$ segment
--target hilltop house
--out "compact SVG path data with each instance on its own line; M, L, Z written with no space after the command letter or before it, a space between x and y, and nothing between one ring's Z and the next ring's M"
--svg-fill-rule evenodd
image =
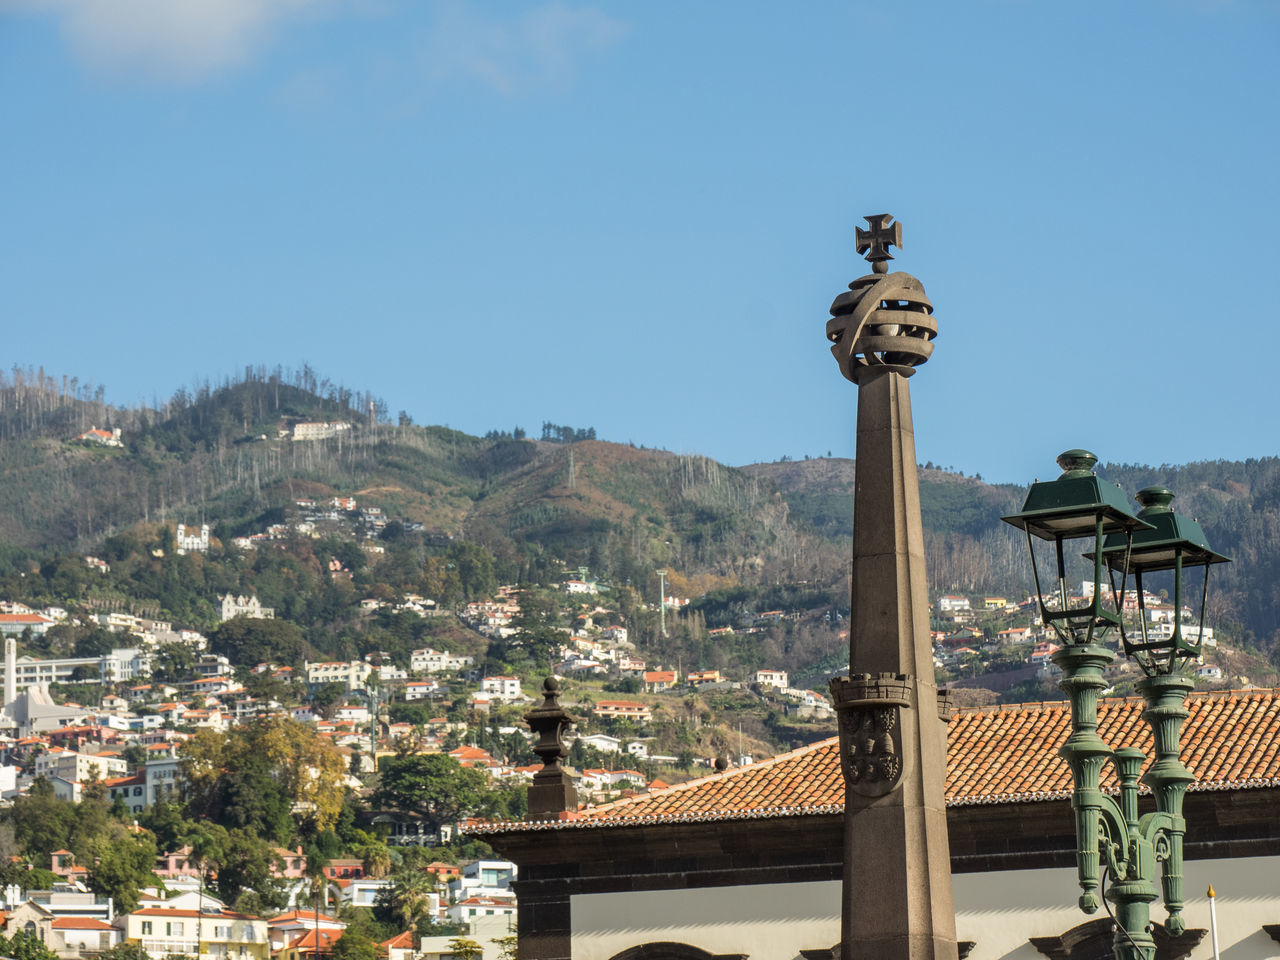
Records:
M121 428L117 427L110 430L99 429L96 426L74 438L78 441L95 445L111 447L123 447Z
M646 691L651 693L664 691L677 684L676 672L672 670L656 670L643 673L643 680Z
M438 651L430 648L424 648L411 651L410 664L410 671L417 673L430 673L454 671L462 670L474 665L474 657L467 655L461 655Z
M181 523L176 526L176 550L179 555L184 555L189 552L207 552L210 544L210 526L206 523L200 525L198 532L193 528Z
M262 606L257 596L234 596L229 593L220 597L221 613L221 621L225 622L237 616L241 616L257 619L274 619L274 609Z
M789 687L788 672L780 670L761 669L756 671L753 677L753 682L761 686L778 688L784 690Z
M971 603L968 597L952 595L940 596L937 601L937 609L940 616L960 612L969 612L971 609Z
M652 718L652 713L647 704L631 701L607 701L603 700L596 703L592 711L595 716L608 719L626 719L641 723L648 723Z
M304 662L308 685L313 689L325 683L339 683L345 685L349 691L355 691L363 688L374 668L367 662L356 660L347 662L334 661L326 662Z

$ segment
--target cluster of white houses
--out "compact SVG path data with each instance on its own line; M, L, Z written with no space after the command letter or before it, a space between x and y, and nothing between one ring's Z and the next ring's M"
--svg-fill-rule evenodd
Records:
M333 860L324 868L325 908L302 907L312 883L305 877L306 857L301 851L277 850L276 876L286 880L291 908L275 916L263 917L232 910L200 885L186 848L161 856L155 871L166 885L143 890L136 910L118 913L112 899L85 889L86 870L76 864L70 850L54 851L50 867L59 880L52 889L25 891L13 884L0 893L0 923L7 938L24 932L62 960L82 960L123 944L133 944L155 960L178 955L247 960L317 960L330 954L349 924L329 910L339 907L368 906L391 881L366 876L359 860ZM510 861L487 859L454 864L432 863L424 869L437 880L438 888L426 895L426 913L433 921L458 923L483 946L507 935L513 928L516 900L511 888L517 869ZM424 937L407 930L378 946L386 960L443 960L451 956L448 936ZM499 955L492 945L482 955L488 959Z

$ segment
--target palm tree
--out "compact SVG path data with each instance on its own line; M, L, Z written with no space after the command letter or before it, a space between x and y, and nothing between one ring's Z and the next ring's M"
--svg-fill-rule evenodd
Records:
M305 871L307 876L311 881L313 896L315 924L315 955L318 960L321 948L320 929L321 897L326 888L327 880L325 869L328 864L328 860L322 856L316 847L308 848Z
M365 874L376 879L384 877L391 871L392 865L390 850L385 844L376 841L365 844L362 849L363 867Z
M186 860L187 865L197 870L199 882L199 907L197 923L197 937L196 954L200 953L200 945L203 939L202 928L204 909L204 895L206 887L206 875L209 869L223 858L224 852L225 829L217 825L194 824L183 838L184 843L189 849Z
M399 871L392 877L391 896L392 915L399 921L403 929L416 929L421 920L429 917L431 910L431 896L435 891L436 882L435 877L417 869L408 868Z

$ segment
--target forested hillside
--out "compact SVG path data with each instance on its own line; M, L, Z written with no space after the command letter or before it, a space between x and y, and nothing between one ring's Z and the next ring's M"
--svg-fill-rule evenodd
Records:
M391 418L378 398L320 378L312 371L255 368L236 380L180 391L166 402L121 409L104 403L102 389L22 369L0 378L0 542L5 570L16 573L60 553L94 551L124 535L135 546L157 536L161 525L209 523L220 545L290 519L300 498L356 497L397 520L389 535L410 534L396 550L416 566L465 542L484 552L499 582L538 580L550 569L586 567L596 576L645 592L654 584L654 569L670 568L694 596L710 591L803 584L812 607L846 607L854 464L848 460L820 459L729 468L711 460L595 440L594 429L543 424L542 440L525 439L521 430L479 437ZM1099 469L1130 493L1153 482L1173 488L1179 508L1200 518L1216 547L1237 560L1222 571L1212 597L1213 619L1270 648L1280 637L1280 460L1269 458L1241 463L1201 463L1180 467L1105 466ZM1023 594L1031 585L1023 544L998 518L1019 508L1024 491L926 467L920 473L931 590ZM348 428L327 439L293 440L290 428L306 422L340 422ZM75 439L91 428L120 431L119 447ZM208 588L260 587L249 577L223 578ZM314 545L316 575L335 545ZM282 605L302 603L267 585Z

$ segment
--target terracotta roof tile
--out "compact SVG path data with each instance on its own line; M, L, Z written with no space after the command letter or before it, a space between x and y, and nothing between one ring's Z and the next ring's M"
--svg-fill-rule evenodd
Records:
M657 820L728 819L810 813L841 813L845 794L835 737L758 763L578 811L562 820L539 822L538 828L622 824ZM960 710L949 723L946 801L949 806L1063 799L1071 793L1071 771L1056 753L1070 732L1070 707L1065 701ZM1182 759L1197 777L1190 790L1219 790L1280 785L1280 690L1192 693L1187 702L1189 714L1182 731ZM1151 732L1141 715L1145 703L1140 697L1099 701L1099 735L1113 747L1135 746L1151 754ZM472 828L479 832L528 828L528 823L492 824ZM1117 785L1109 767L1103 787L1114 790Z

